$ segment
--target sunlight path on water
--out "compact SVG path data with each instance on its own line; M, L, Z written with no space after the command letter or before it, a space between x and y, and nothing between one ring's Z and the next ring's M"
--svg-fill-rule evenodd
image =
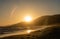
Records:
M38 27L33 27L33 28L29 30L30 29L27 30L19 31L12 33L1 35L0 34L0 38L11 36L16 35L28 34L35 31L39 30L43 31L41 30L44 29L48 27L51 27L49 26L39 26L41 27L36 26Z

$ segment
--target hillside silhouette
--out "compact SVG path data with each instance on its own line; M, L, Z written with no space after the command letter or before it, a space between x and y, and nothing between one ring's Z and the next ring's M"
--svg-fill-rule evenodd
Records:
M51 25L60 24L60 14L55 14L57 15L49 15L40 17L34 20L33 23L35 25L41 26L42 25Z
M60 14L55 14L57 15L48 15L39 17L31 22L30 24L23 22L21 22L16 24L10 25L4 27L0 27L0 34L3 34L13 32L21 30L26 30L28 28L25 26L31 26L29 27L34 26L43 26L50 25L54 25L58 24L56 25L60 24Z
M26 26L31 26L29 27L38 26L46 26L50 25L52 27L46 27L48 28L41 30L43 31L39 30L38 30L29 34L18 35L8 36L10 37L5 37L2 39L60 39L60 14L55 14L57 15L48 15L39 17L31 22L31 24L28 24L24 22L22 22L15 24L3 27L0 27L0 35L9 33L13 33L18 31L27 30Z

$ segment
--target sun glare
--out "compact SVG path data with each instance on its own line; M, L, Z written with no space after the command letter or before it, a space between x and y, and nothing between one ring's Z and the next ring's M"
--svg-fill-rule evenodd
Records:
M32 18L31 16L27 16L25 17L24 18L25 22L29 22L33 19Z
M27 30L27 33L31 33L33 31L31 30Z

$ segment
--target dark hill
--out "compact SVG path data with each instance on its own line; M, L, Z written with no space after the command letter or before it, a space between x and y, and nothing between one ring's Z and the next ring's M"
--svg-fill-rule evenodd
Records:
M40 17L33 21L33 24L36 25L40 26L41 25L51 25L60 24L60 14L56 14L58 15L49 15Z
M27 29L27 25L28 26L32 27L32 25L37 26L47 25L51 25L60 24L60 14L55 14L57 15L49 15L40 17L36 19L30 24L28 24L24 22L22 22L15 24L3 27L0 27L0 34L4 34L6 33L4 32L9 33L12 32L10 33L22 30L26 30Z
M32 25L36 26L49 25L54 25L58 24L56 25L60 24L60 14L55 14L57 15L49 15L40 17L36 19L30 24L28 24L24 22L22 22L15 24L3 27L0 27L0 35L4 34L11 33L23 30L26 30L28 28L25 26L29 26L32 27ZM60 30L59 29L59 31L60 31Z

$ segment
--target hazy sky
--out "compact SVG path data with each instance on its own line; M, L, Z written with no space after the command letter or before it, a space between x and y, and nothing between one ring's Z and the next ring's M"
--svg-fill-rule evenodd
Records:
M27 16L25 15L30 15L34 18L44 15L48 15L49 13L49 15L56 14L60 14L60 0L0 0L0 25L5 25L17 23L21 21L22 19L23 21L23 17Z

